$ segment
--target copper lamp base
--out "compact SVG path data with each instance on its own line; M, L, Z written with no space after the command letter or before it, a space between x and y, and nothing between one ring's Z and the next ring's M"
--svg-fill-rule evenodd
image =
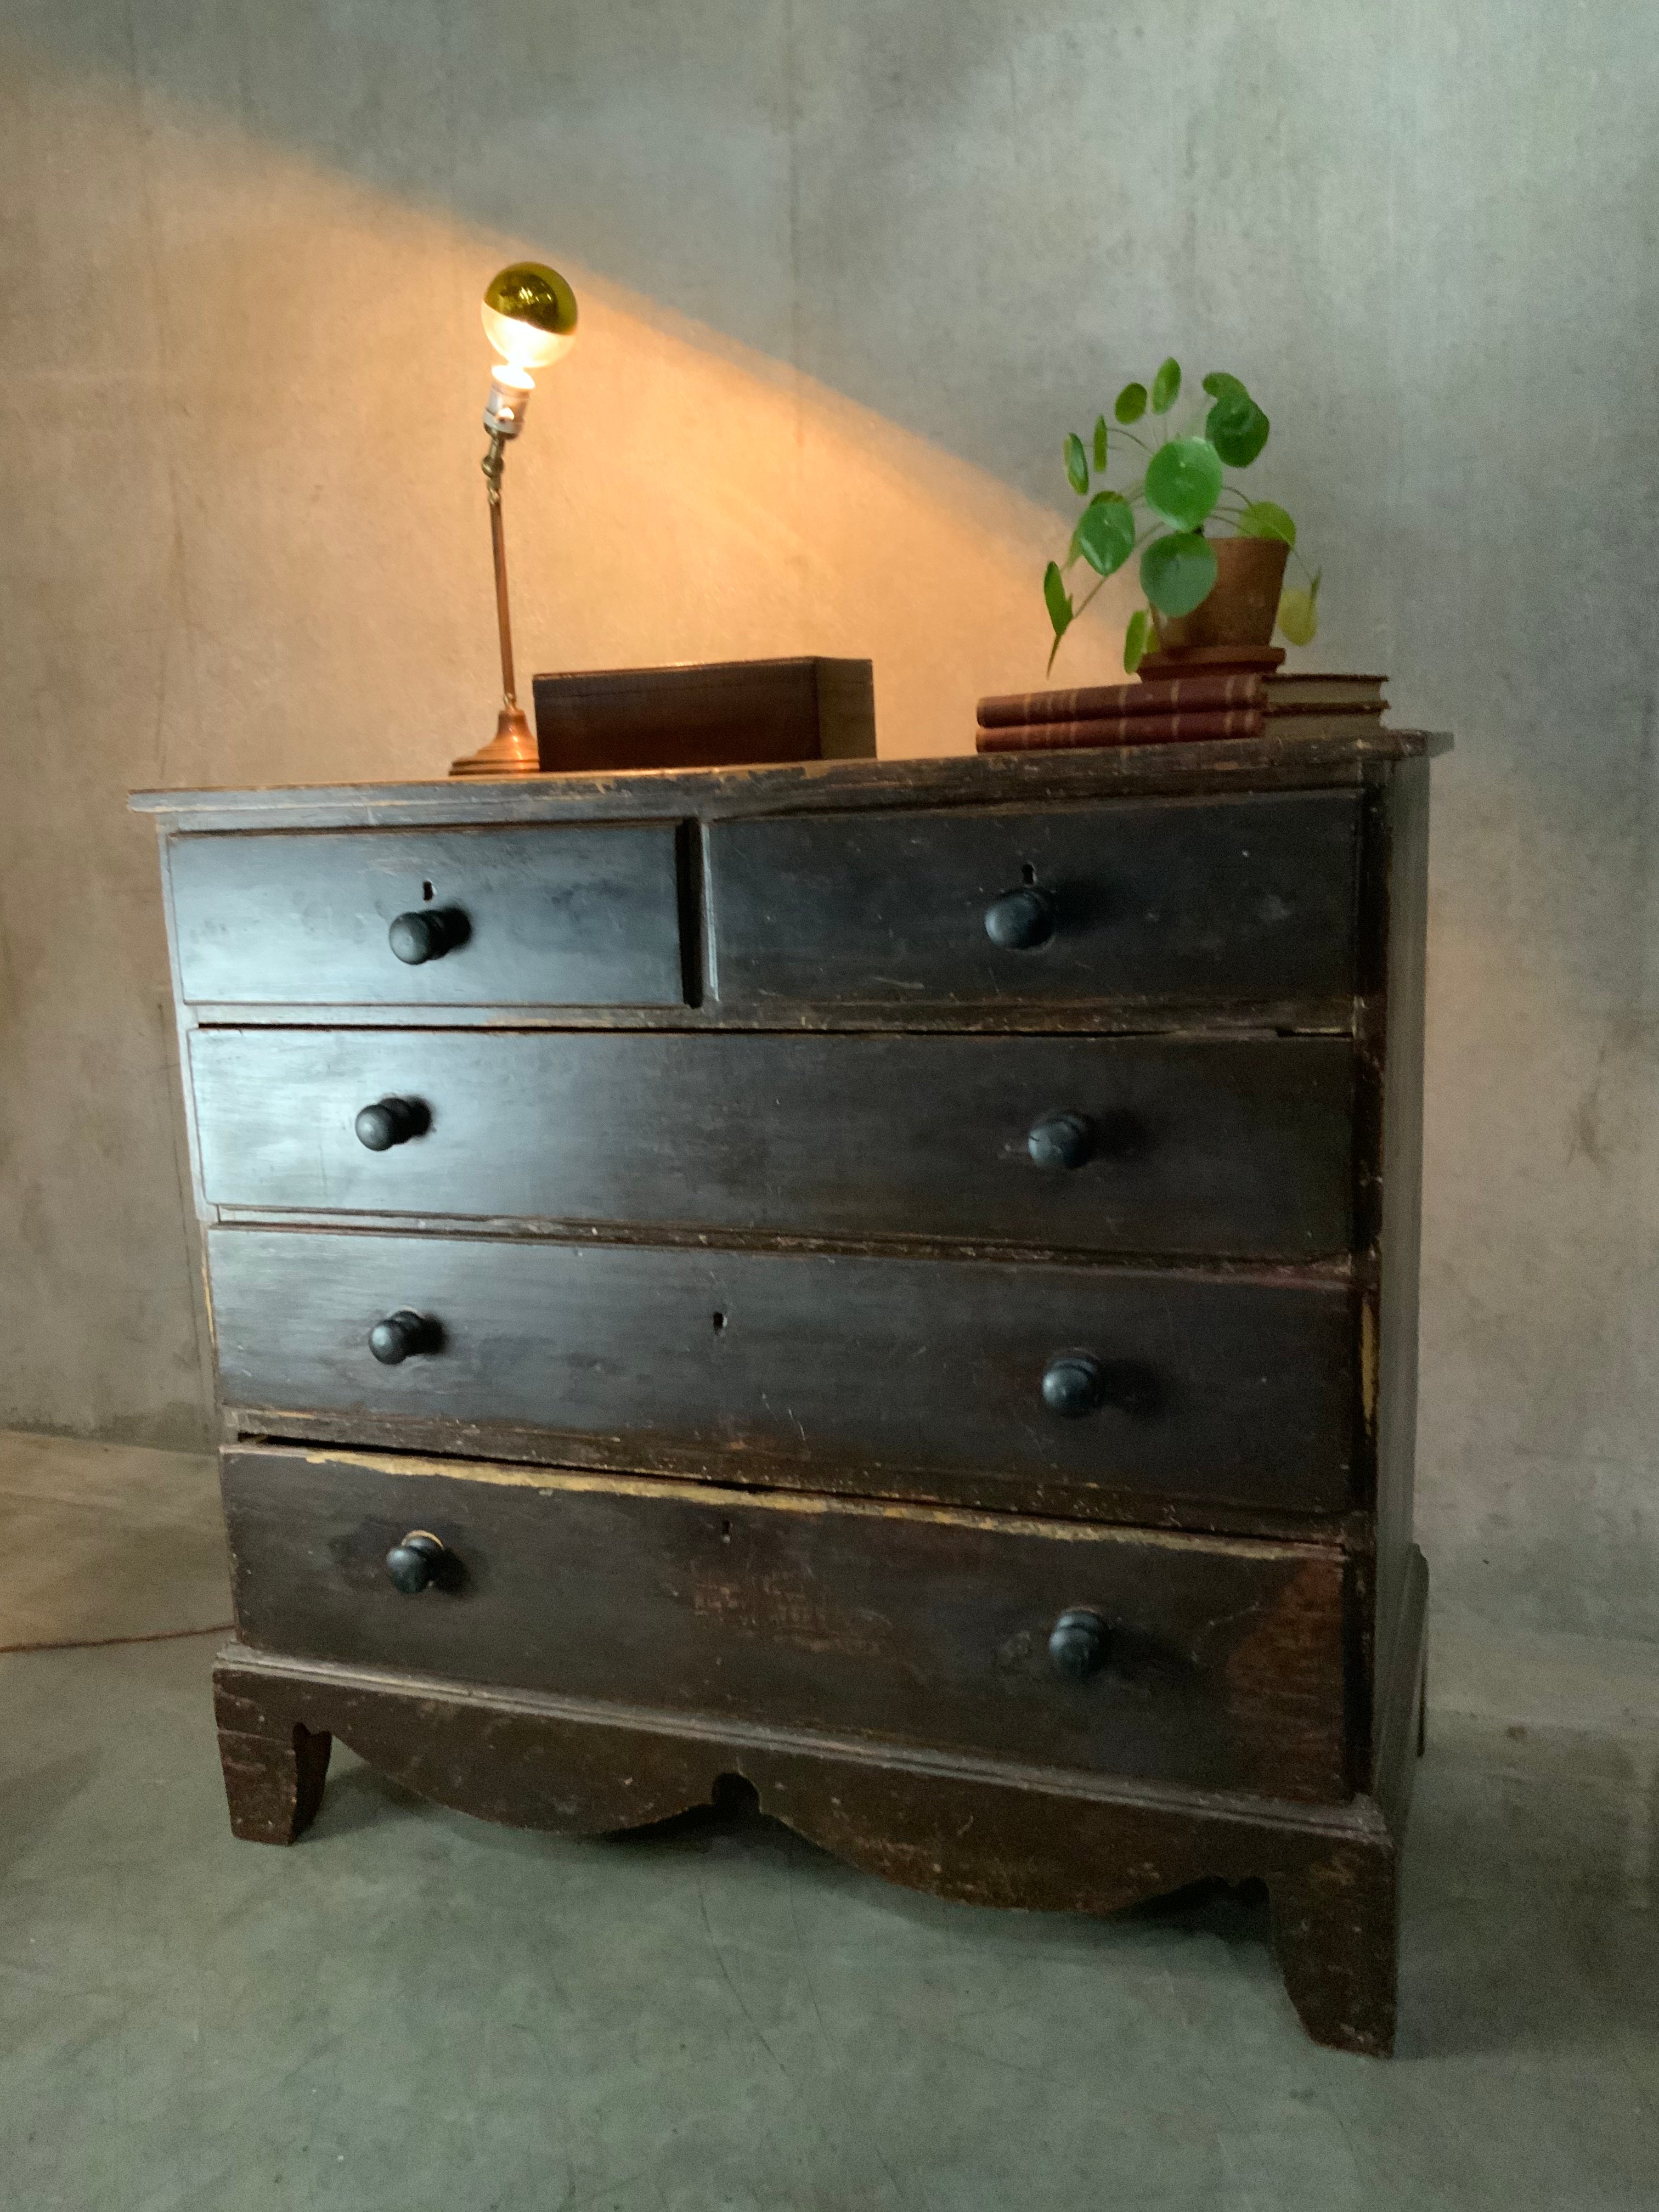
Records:
M538 744L524 711L515 704L502 706L494 738L475 753L453 761L449 773L453 776L508 776L539 774L540 765Z

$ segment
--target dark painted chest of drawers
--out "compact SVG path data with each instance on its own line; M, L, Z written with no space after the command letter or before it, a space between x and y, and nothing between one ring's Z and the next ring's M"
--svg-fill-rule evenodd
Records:
M180 1037L221 1396L238 1629L216 1673L226 1783L238 1834L291 1842L316 1811L332 1735L434 1800L520 1825L600 1832L702 1803L737 1774L770 1814L890 1878L979 1901L1103 1909L1208 1875L1266 1880L1290 1994L1322 2040L1382 2051L1393 2039L1395 1864L1420 1714L1425 1574L1410 1532L1427 781L1431 738L1375 731L1363 740L329 790L141 794L161 827Z

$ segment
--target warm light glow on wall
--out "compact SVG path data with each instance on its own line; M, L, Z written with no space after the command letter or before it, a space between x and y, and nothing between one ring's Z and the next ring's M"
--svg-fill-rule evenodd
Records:
M153 287L156 342L135 349L95 291L63 309L64 343L109 398L97 425L120 501L151 499L160 578L145 590L157 666L155 758L134 767L132 781L238 783L437 775L477 741L479 702L497 692L491 586L477 482L479 276L549 242L501 235L418 208L155 96L145 123L155 215L112 250ZM511 532L520 689L535 670L816 653L872 658L883 751L918 755L971 749L977 696L1042 684L1049 635L1039 580L1065 520L867 409L573 262L583 331L514 453ZM1124 617L1116 579L1067 643L1057 681L1112 681ZM146 512L125 514L125 544L152 535ZM143 465L120 443L142 421ZM112 109L109 133L131 129L130 112ZM99 95L83 82L72 89L80 110Z

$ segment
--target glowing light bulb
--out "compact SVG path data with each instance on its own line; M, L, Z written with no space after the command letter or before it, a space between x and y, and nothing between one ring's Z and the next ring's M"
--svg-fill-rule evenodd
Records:
M523 261L498 271L484 291L481 311L484 330L492 347L508 363L524 373L546 367L560 359L574 345L578 318L577 302L572 287L560 273L545 264Z

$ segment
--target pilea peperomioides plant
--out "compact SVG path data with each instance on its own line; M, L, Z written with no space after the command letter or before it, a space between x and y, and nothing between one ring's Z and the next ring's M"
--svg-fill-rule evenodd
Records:
M1178 433L1174 412L1182 392L1182 370L1173 357L1164 360L1148 388L1137 381L1124 386L1113 405L1114 424L1103 413L1094 427L1091 451L1074 433L1065 440L1065 466L1070 488L1086 501L1064 562L1048 562L1042 587L1054 634L1048 668L1066 631L1107 580L1139 551L1139 580L1148 605L1132 613L1126 635L1123 665L1132 674L1153 640L1152 610L1170 619L1191 614L1208 597L1217 580L1217 559L1204 527L1218 523L1238 536L1281 539L1295 554L1297 527L1285 508L1269 500L1249 500L1225 478L1224 470L1249 468L1269 439L1269 419L1235 375L1212 372L1201 380L1210 404L1202 419ZM1291 644L1305 645L1316 635L1320 576L1296 556L1309 581L1282 592L1276 627ZM1121 491L1103 484L1115 448L1133 448L1143 473ZM1065 580L1080 558L1098 578L1079 605L1074 605ZM1163 438L1154 444L1134 428L1149 411L1163 420ZM1140 526L1142 508L1152 520Z

